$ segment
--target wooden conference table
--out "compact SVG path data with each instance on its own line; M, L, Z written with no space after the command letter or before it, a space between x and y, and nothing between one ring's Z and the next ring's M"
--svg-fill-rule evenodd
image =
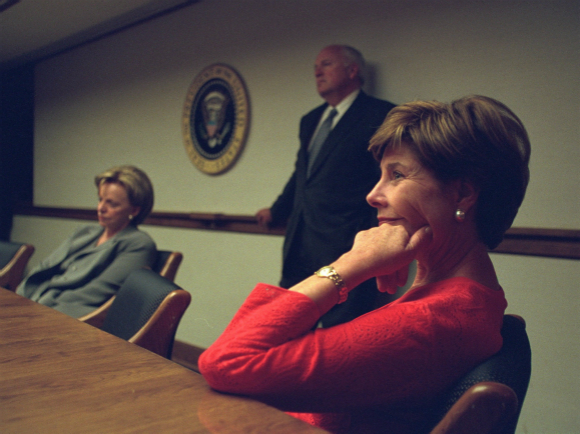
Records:
M200 375L168 360L61 313L0 288L0 433L15 433L247 433L320 433L325 432L293 418L278 410L250 399L221 394L211 390Z

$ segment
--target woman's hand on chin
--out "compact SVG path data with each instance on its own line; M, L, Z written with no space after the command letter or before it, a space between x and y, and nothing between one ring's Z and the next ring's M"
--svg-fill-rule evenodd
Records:
M340 298L339 294L343 290L350 291L365 280L379 276L379 289L394 293L398 287L406 283L408 272L408 266L415 257L418 250L428 243L431 238L431 229L425 226L410 235L405 227L385 224L357 234L353 247L350 251L344 254L331 265L344 287L338 291L335 279L326 278L320 279L320 275L314 275L293 286L289 290L301 293L312 299L318 305L321 316L333 307Z
M406 282L408 275L408 265L415 259L417 252L428 244L432 238L431 228L425 225L411 234L401 225L382 224L384 225L357 233L352 249L336 261L336 267L345 268L345 273L351 274L358 284L372 277L381 277L377 281L379 289L391 293L398 286L403 286Z

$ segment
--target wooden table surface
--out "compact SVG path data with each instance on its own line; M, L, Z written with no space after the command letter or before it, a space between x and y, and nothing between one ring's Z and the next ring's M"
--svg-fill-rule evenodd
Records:
M319 433L324 432L267 405L245 398L221 394L211 390L202 376L168 360L61 313L0 288L0 430L1 434L16 433L232 433Z

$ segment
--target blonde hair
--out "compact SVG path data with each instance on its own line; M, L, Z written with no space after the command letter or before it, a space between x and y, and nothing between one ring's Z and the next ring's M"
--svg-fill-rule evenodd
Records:
M369 149L379 161L386 149L404 146L412 150L422 165L432 170L437 178L444 182L459 179L470 181L480 191L476 208L476 222L480 239L492 250L502 241L505 232L511 225L524 198L529 179L529 161L531 149L527 133L520 119L504 104L492 98L476 95L459 99L447 104L434 101L419 101L407 103L392 109L382 125L371 139Z
M127 192L129 200L132 206L140 207L140 211L129 223L136 226L142 223L152 210L154 202L154 195L152 183L146 173L134 166L126 165L111 168L100 174L95 177L95 184L98 189L105 183L116 183L123 186Z

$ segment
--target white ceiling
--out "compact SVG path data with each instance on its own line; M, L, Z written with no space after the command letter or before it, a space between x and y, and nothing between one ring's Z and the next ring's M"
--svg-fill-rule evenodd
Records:
M0 13L0 68L5 69L43 58L130 25L135 24L147 18L198 2L199 0L20 0ZM12 2L15 0L0 0L0 10L3 4Z

